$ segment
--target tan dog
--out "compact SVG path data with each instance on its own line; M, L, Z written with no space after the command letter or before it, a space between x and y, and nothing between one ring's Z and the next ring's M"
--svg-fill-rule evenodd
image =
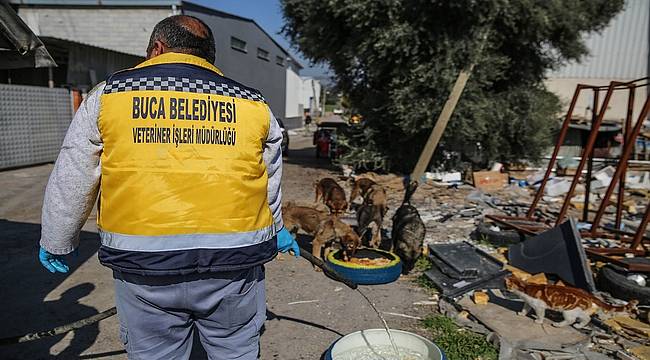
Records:
M282 208L282 215L285 228L290 232L294 234L300 229L310 235L315 235L319 228L321 223L328 219L331 216L325 212L309 207L296 205L292 202L287 202Z
M337 218L325 212L309 207L296 205L292 202L288 202L282 207L284 225L291 233L296 234L298 230L302 230L308 234L314 236L312 243L312 254L319 257L323 246L328 245L325 249L325 258L326 258L334 242L339 240L345 259L350 254L354 254L357 248L361 245L361 241L359 237L350 226L344 223Z
M381 245L381 230L384 216L388 210L386 193L383 187L377 184L373 184L366 190L363 203L357 212L358 231L364 232L373 221L376 226L370 228L372 235L370 243L370 247L377 248Z
M336 216L340 215L346 211L348 206L345 193L342 187L332 178L324 178L315 184L316 186L316 195L315 202L318 202L321 197L323 202L330 210L332 214Z
M324 258L326 259L331 248L331 245L334 241L339 240L341 245L342 253L344 261L348 261L350 256L356 252L357 248L361 246L361 240L351 226L343 222L333 215L330 218L322 222L312 242L312 254L316 257L320 257L321 249L324 246L328 245L325 250Z
M349 203L353 203L353 202L359 195L365 198L366 193L367 193L371 186L377 184L372 179L366 178L356 178L354 182L351 192Z

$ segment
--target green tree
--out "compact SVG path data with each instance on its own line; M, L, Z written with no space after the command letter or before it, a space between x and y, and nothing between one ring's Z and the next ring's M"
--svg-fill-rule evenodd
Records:
M568 61L581 59L588 52L582 39L586 33L603 29L624 6L624 0L303 0L282 0L285 22L284 33L311 61L328 63L334 74L336 85L349 99L354 111L363 115L365 121L344 137L343 142L349 150L341 161L360 167L410 171L415 162L460 70L475 61L476 66L444 135L440 148L457 151L476 165L495 160L506 162L524 158L536 161L550 143L560 107L558 98L546 90L543 83L546 72Z

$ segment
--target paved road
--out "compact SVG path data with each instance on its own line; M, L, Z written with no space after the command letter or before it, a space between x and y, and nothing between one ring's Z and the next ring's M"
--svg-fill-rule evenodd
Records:
M44 189L52 164L0 172L0 247L0 303L2 311L0 331L0 338L37 330L44 330L89 316L114 306L111 272L98 263L96 252L98 245L94 212L83 229L80 255L72 260L72 272L68 275L51 275L41 268L36 259L40 229L40 211ZM261 342L263 359L319 359L330 344L341 335L357 330L380 327L382 323L358 294L314 271L306 261L285 255L267 265L268 316ZM62 336L8 347L0 347L0 359L33 359L57 357L63 359L125 359L126 355L119 340L117 318L113 317L99 323ZM290 156L285 159L283 185L284 199L305 202L313 201L313 182L320 177L335 174L327 161L315 159L310 137L292 136ZM408 279L401 279L393 284L363 288L382 311L422 316L432 309L413 306L413 302L427 299L427 295ZM387 316L391 327L420 332L416 321L396 316ZM197 345L192 358L202 359L206 356Z

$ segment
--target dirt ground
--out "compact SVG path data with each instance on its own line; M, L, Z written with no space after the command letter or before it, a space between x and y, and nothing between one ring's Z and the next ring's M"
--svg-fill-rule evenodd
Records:
M84 228L79 255L71 259L71 273L67 275L53 275L42 269L37 260L38 242L40 235L40 211L43 193L52 164L0 172L0 284L0 302L2 313L1 338L45 330L101 312L114 306L112 274L98 263L96 252L99 246L94 212ZM313 270L305 260L285 255L267 265L267 320L261 340L261 359L319 359L333 341L343 335L357 330L381 327L381 322L359 294ZM112 317L99 323L61 336L10 346L0 346L0 359L40 359L56 357L63 359L125 359L126 355L119 339L117 317ZM309 136L292 135L290 155L285 160L283 179L283 192L285 201L313 202L313 182L320 177L339 174L324 160L316 160ZM435 310L430 306L413 304L428 300L428 294L414 284L411 278L401 278L396 282L387 285L362 287L363 291L373 300L381 311L417 317L422 317ZM392 328L424 333L415 319L397 315L386 315L387 321ZM196 345L192 358L203 359L206 354Z

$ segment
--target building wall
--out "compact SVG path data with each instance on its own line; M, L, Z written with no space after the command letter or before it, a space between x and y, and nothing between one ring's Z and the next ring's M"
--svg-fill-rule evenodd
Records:
M290 118L295 117L301 117L303 109L302 98L302 80L298 74L294 71L290 69L287 69L286 74L286 87L287 91L286 104L286 117Z
M285 103L288 90L286 77L287 57L286 53L252 22L243 21L239 18L222 13L206 11L200 7L184 3L182 13L200 18L209 25L215 37L216 43L216 65L223 71L226 76L251 87L258 89L267 100L275 116L283 119L287 118ZM247 52L236 50L231 47L231 36L233 36L246 42ZM256 55L258 47L269 52L269 61L261 59ZM277 65L275 56L280 56L284 59L284 65Z
M321 85L319 81L312 78L306 77L302 77L302 99L301 101L305 109L310 109L312 115L314 115L318 112L320 107L320 103Z
M571 63L549 74L546 83L547 87L562 99L566 110L573 95L576 85L580 83L594 85L608 85L610 81L628 81L648 76L649 46L649 29L650 1L644 0L627 0L624 11L618 14L603 32L590 34L585 41L591 53L579 62ZM615 95L612 99L606 115L606 119L620 119L625 117L627 106L627 95L621 92ZM574 114L581 116L591 117L592 92L585 92L579 99ZM645 88L636 91L635 99L637 114L647 94ZM600 97L601 103L604 96L603 92Z

